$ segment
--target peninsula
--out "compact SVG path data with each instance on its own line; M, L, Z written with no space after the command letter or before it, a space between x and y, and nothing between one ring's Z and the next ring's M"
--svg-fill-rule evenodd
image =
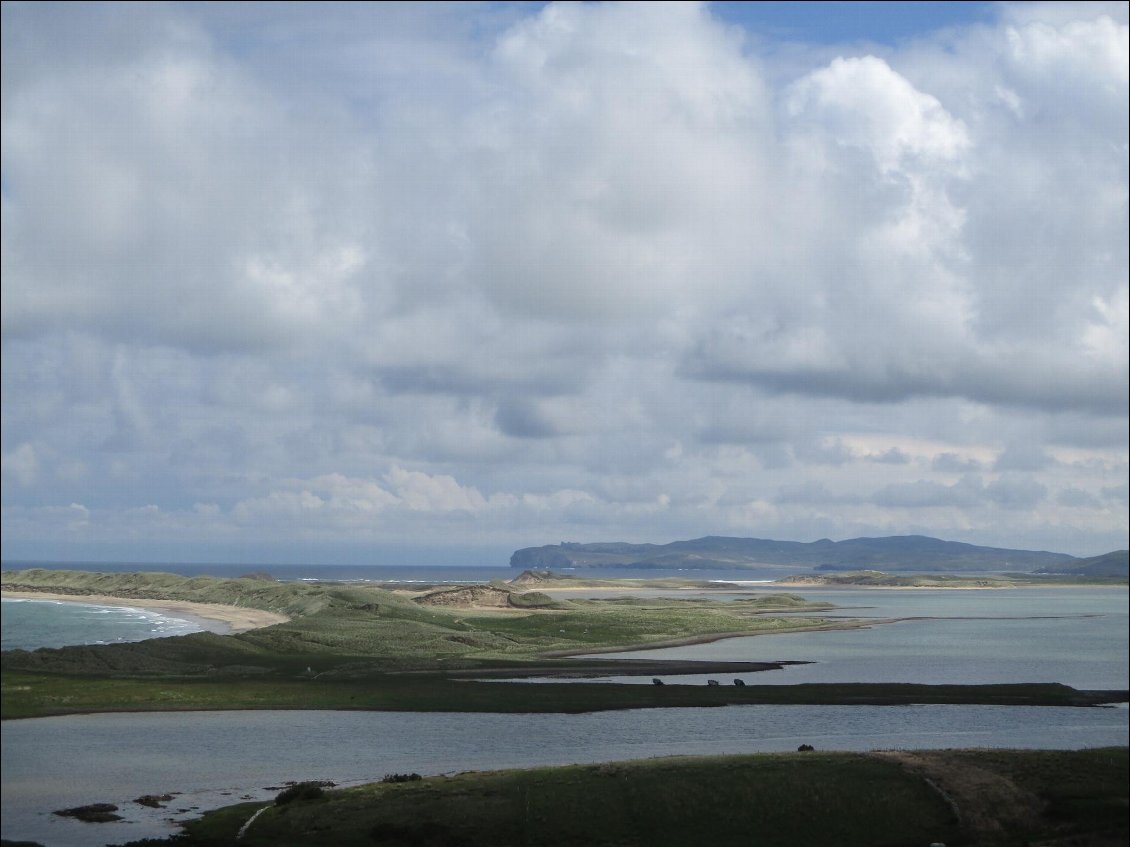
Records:
M83 599L113 597L136 605L202 603L269 614L271 625L225 635L209 632L132 643L5 651L0 657L0 717L13 718L100 711L259 708L363 709L423 711L574 712L608 709L765 703L988 703L1018 705L1090 705L1127 700L1126 691L1080 691L1057 684L987 685L827 684L791 685L614 685L578 682L548 686L483 680L517 680L531 676L580 679L605 676L687 674L749 674L783 665L773 662L698 662L593 658L604 651L690 643L742 635L848 628L876 622L822 617L829 604L813 604L794 594L776 591L724 603L701 596L558 598L508 582L424 591L393 591L356 584L279 582L263 577L225 579L146 573L98 573L33 569L2 574L4 592Z

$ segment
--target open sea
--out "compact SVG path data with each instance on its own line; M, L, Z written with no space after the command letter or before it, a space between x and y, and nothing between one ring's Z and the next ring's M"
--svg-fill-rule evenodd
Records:
M439 773L691 754L785 751L807 742L823 750L915 749L969 747L1069 749L1130 744L1130 713L1125 705L1108 708L949 706L873 707L761 706L609 712L584 715L511 715L320 712L206 712L187 714L111 714L2 722L2 838L35 840L50 847L92 847L176 832L172 821L245 798L269 799L284 780L329 779L344 785L376 780L391 772ZM747 661L790 660L810 663L746 676L750 684L841 681L972 682L1060 682L1079 688L1127 689L1128 618L1126 588L917 589L783 588L764 584L793 571L779 568L750 572L584 570L584 575L648 578L675 576L743 582L750 591L786 591L841 607L820 617L874 618L876 625L859 629L757 636L625 655ZM194 631L210 624L141 608L35 601L3 602L3 649L139 640ZM340 580L414 584L485 582L517 575L511 568L72 564L52 567L107 571L147 570L230 577L263 570L282 580ZM51 815L51 810L94 802L115 802L127 820L111 824L85 824ZM178 795L168 809L148 809L132 799L165 792ZM703 684L700 676L670 677L668 683ZM536 744L513 745L514 737L537 738ZM42 565L5 563L4 570ZM711 591L719 600L743 595ZM607 681L641 682L638 676Z

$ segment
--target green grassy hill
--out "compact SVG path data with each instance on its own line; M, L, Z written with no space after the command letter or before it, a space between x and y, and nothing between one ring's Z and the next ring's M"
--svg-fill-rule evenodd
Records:
M1104 576L1125 577L1130 576L1130 550L1123 549L1096 556L1077 560L1071 562L1045 566L1039 569L1037 573L1064 574L1083 576Z
M798 845L836 845L840 847L895 847L899 845L1054 845L1079 847L1127 844L1127 752L1125 748L1078 751L928 751L909 753L807 753L664 759L608 764L466 774L309 792L312 797L276 805L242 804L207 814L203 820L189 824L182 847L241 845L248 847L420 847L530 847L683 847L702 844L711 847L794 847ZM263 807L238 840L235 835Z

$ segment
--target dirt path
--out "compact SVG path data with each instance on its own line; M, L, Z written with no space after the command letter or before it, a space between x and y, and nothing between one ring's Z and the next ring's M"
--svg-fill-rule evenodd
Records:
M899 763L909 771L920 776L945 799L954 812L960 824L976 844L984 840L992 843L1004 835L1035 829L1041 822L1043 805L1039 798L1003 776L973 765L945 751L918 752L900 751L873 752L874 756Z

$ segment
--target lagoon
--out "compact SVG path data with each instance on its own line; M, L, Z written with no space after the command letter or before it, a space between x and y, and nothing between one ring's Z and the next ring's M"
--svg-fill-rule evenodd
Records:
M832 602L840 608L822 616L876 619L916 618L857 629L741 637L683 647L602 654L602 658L621 657L715 661L809 661L745 678L750 684L789 684L813 682L904 682L930 684L972 684L1056 682L1082 689L1124 689L1128 687L1130 631L1126 587L1092 588L1058 587L1027 589L862 589L798 590L807 600ZM608 681L646 683L638 677L612 677ZM667 682L701 682L695 677L670 677Z
M461 771L609 761L660 756L790 751L804 742L822 750L917 749L983 747L1061 749L1128 745L1128 711L1124 708L1074 708L922 705L918 706L747 706L637 710L572 715L283 711L110 714L8 721L0 725L4 753L2 837L33 839L52 847L85 847L173 833L169 818L183 818L220 805L272 797L286 780L328 779L344 785L378 780L387 773L417 772L426 775ZM52 816L51 810L96 802L119 804L128 822L88 824ZM167 810L153 810L131 802L135 797L178 792Z

